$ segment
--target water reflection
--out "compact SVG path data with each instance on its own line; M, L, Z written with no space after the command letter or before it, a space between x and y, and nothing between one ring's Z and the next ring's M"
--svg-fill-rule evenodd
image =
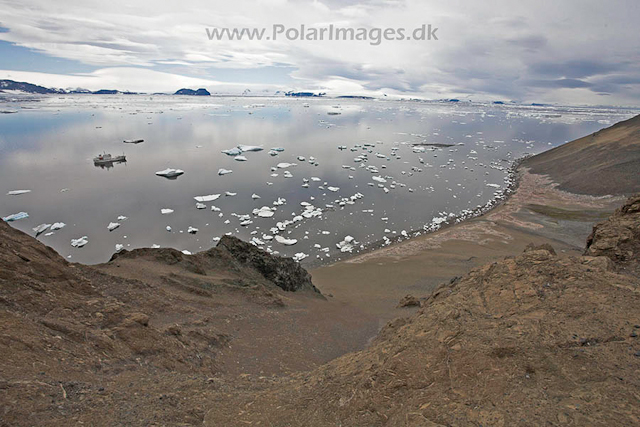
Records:
M301 252L313 259L335 259L340 254L336 247L349 234L361 245L387 237L397 239L406 230L417 229L435 216L485 204L503 182L508 162L524 154L542 151L604 127L602 121L614 122L631 116L634 112L608 109L536 109L513 106L430 104L357 100L316 100L217 98L192 100L179 97L84 97L47 97L37 103L38 108L0 117L0 216L26 211L30 217L11 224L33 235L32 229L42 223L65 222L68 226L40 239L74 261L91 263L107 261L118 243L128 249L156 244L194 252L212 247L215 238L229 232L247 240L256 238L266 246L290 256ZM126 163L90 165L97 152L121 153L126 146ZM242 144L265 147L264 151L242 153L248 159L242 163L220 152ZM274 236L272 228L301 216L277 234L298 243L289 247L264 237ZM179 179L156 176L162 169L180 169L186 171ZM87 235L89 242L81 249L72 248L69 241ZM197 206L193 197L218 194L219 198ZM32 189L31 193L15 196L3 195L15 189ZM272 216L253 214L265 206L274 210ZM285 150L272 157L267 151L278 146ZM106 229L111 221L122 225L111 233ZM220 168L232 170L230 175L218 176ZM276 167L280 163L296 163L285 169ZM123 144L131 140L144 139L141 144ZM198 229L197 234L188 234L189 226ZM161 209L172 209L173 213L162 215ZM342 113L330 117L329 110Z

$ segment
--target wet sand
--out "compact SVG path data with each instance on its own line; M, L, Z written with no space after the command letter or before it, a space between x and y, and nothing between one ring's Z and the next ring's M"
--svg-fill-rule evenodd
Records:
M610 196L596 197L574 194L559 190L553 182L545 176L532 174L522 166L518 171L519 184L517 190L501 205L486 214L453 226L350 258L336 263L311 270L314 283L325 295L330 294L336 300L350 305L377 318L379 328L393 318L409 315L417 309L397 308L398 301L406 295L425 297L438 285L466 273L473 268L509 256L521 253L529 243L539 244L550 243L560 256L579 255L594 223L601 221L614 211L624 198Z

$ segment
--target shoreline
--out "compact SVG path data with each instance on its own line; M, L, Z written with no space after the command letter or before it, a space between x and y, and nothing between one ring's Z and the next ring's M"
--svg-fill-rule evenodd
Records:
M423 298L429 295L436 287L468 272L474 268L519 254L531 243L535 245L550 244L560 256L581 255L587 238L594 224L608 217L626 196L594 196L574 194L559 189L549 177L530 173L528 169L520 165L515 169L516 175L511 193L500 204L475 217L442 227L438 230L380 248L364 252L330 264L309 268L314 284L324 294L378 318L380 329L389 321L412 314L416 309L397 307L399 301L407 295Z
M421 229L414 229L406 232L409 237L397 237L388 243L384 239L379 239L366 245L363 249L352 253L342 253L339 258L335 258L326 262L320 260L309 261L305 266L305 263L300 263L303 267L310 270L330 266L337 263L346 262L361 255L365 255L424 236L448 229L488 214L492 211L507 203L510 197L516 193L520 183L520 167L525 160L533 156L529 154L516 159L510 164L505 181L509 183L505 188L496 192L501 194L495 196L482 206L469 210L463 210L457 213L450 219L438 224L433 224L429 230L426 223Z

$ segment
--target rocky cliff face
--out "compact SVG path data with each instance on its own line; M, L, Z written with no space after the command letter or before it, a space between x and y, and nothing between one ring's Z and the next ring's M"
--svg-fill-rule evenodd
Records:
M605 256L611 259L615 263L618 268L623 270L628 268L636 273L640 273L637 269L633 270L634 265L636 268L640 263L640 196L631 197L621 208L619 208L609 220L594 226L593 230L587 241L586 249L584 254L590 256Z

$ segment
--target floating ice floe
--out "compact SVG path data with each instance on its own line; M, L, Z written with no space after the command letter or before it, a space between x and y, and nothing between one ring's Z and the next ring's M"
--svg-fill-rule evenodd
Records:
M294 245L298 242L297 241L296 239L288 239L282 236L278 235L276 235L275 238L276 241L281 244L288 246Z
M283 162L278 164L277 165L276 167L280 169L288 169L286 168L297 166L297 165L298 164L294 163Z
M184 174L184 171L179 169L167 168L167 169L160 171L159 171L154 174L167 178L174 178Z
M207 208L207 206L205 204L201 203L196 203L196 209L202 210Z
M264 241L261 240L256 237L252 237L250 243L256 246L263 246L265 244Z
M57 222L50 226L50 231L55 231L63 228L67 225L65 223L61 222Z
M29 193L33 190L12 190L7 193L7 195L20 195Z
M195 196L194 199L198 202L209 202L217 200L220 196L220 194L210 194L212 195L199 196Z
M255 199L259 199L262 198L258 195L254 193L251 197L253 198L251 199L257 200Z
M238 145L237 148L241 150L243 152L253 152L262 151L264 148L260 146L242 145Z
M161 210L161 214L166 215L173 213L175 211L172 209L164 208L162 209Z
M28 218L29 217L28 213L24 212L20 212L18 213L9 215L9 216L1 218L6 222L10 222L15 221L22 219Z
M71 246L73 247L80 248L84 246L88 243L88 238L87 236L83 236L83 237L76 239L72 239L71 242Z
M144 142L144 140L142 139L127 139L129 140L125 140L122 142L132 144L136 144Z
M236 147L233 147L235 148L224 150L221 152L229 156L237 156L242 154L242 150Z
M190 226L189 225L187 232L190 234L196 234L199 230L200 229Z
M218 175L221 176L232 173L234 171L228 169L220 168L218 171Z
M340 190L339 189L338 187L333 187L329 186L331 187L327 187L327 191L328 190L332 192L336 192Z
M211 211L215 212L219 212L222 210L219 207L215 206L211 206Z
M273 216L274 214L274 209L276 208L271 208L267 206L264 206L258 209L254 209L252 213L257 216L263 218L268 218Z
M115 252L117 253L121 252L124 248L124 245L120 244L116 244L115 247Z
M281 152L285 151L285 149L281 147L275 147L270 149L272 150L270 151Z
M357 243L353 237L348 235L340 242L336 244L337 248L343 253L347 252L351 253L353 251L354 247Z
M248 160L247 157L240 155L234 157L234 160L239 161L246 161Z
M283 175L285 179L286 178L293 178L293 177L292 173L288 171L284 171Z
M44 223L46 224L41 224L36 227L33 228L34 233L35 231L35 236L37 237L45 231L51 227L51 224L48 224Z
M381 176L374 176L373 175L372 180L376 181L380 183L386 183L387 181L386 179Z
M110 223L107 228L110 232L115 230L115 229L119 228L121 224L119 223L110 222Z
M180 251L185 255L192 255L192 253L191 252L187 250L182 250L184 251Z
M292 257L294 261L299 262L308 257L308 255L304 253L300 252L301 253L297 253Z
M172 227L170 226L166 226L166 231L170 232L172 231Z
M129 219L125 216L121 215L117 217L117 220L122 221Z
M238 194L235 192L231 192L227 191L226 193L225 191L225 196L230 197L236 196Z

